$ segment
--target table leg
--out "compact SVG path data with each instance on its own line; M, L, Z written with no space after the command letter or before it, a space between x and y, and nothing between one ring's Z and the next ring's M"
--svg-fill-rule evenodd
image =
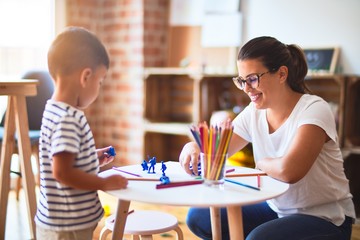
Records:
M227 211L229 227L229 233L231 237L231 239L236 240L242 240L244 239L243 230L243 226L242 211L241 206L229 206L228 208L227 206Z
M13 101L10 101L10 96L8 101L4 128L4 135L2 144L0 170L0 181L1 179L0 189L0 239L5 239L6 219L9 192L10 188L10 174L11 158L13 153L14 145L15 124L13 120L14 118L14 108L12 107Z
M210 207L211 226L212 232L212 239L215 240L221 240L222 236L221 231L221 213L220 208L216 207Z
M126 221L130 204L130 201L120 200L119 198L115 217L114 230L113 228L112 240L124 239L123 238L123 237Z
M17 131L18 141L18 149L19 153L21 170L22 174L22 184L27 202L27 206L28 218L30 229L31 239L36 239L35 223L34 218L36 213L37 205L35 190L35 178L32 170L31 159L31 146L29 136L28 118L26 106L26 101L25 96L18 96L9 98L14 98L15 116L15 122Z

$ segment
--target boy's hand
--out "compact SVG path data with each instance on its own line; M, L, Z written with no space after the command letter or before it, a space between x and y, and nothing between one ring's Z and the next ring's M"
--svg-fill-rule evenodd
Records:
M109 154L109 150L113 147L111 146L107 146L109 147L98 149L96 151L98 155L99 161L100 168L101 167L113 161L114 159L114 155Z
M104 185L101 190L106 191L113 190L124 189L126 188L128 184L128 180L124 177L119 175L114 175L104 178Z

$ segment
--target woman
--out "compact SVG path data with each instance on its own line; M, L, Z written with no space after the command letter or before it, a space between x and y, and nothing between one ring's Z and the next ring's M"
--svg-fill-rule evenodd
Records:
M250 97L251 103L233 120L234 132L229 147L229 156L235 153L251 142L252 144L256 167L271 177L290 184L288 191L281 196L263 203L243 207L243 214L244 234L247 239L269 239L273 240L282 239L350 239L353 219L355 219L355 213L347 179L344 173L342 155L339 147L334 117L327 102L317 96L308 94L304 79L307 73L307 64L302 50L297 45L287 45L271 37L259 37L251 40L242 47L239 53L237 63L239 76L233 79L236 86ZM188 212L187 223L190 229L198 236L203 239L212 239L209 209L193 208ZM189 166L197 164L200 149L192 142L185 145L180 155L179 160L185 171L191 174ZM223 239L229 239L228 226L226 210L222 208L221 215Z

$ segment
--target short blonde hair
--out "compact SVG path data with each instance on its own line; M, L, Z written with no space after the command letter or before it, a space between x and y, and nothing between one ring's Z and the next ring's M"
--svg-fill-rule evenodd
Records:
M95 69L103 64L107 68L109 68L109 58L106 49L97 36L86 29L81 27L67 27L64 31L57 36L50 46L48 53L48 65L49 71L53 78L55 79L57 75L65 75L70 74L75 71L87 68Z

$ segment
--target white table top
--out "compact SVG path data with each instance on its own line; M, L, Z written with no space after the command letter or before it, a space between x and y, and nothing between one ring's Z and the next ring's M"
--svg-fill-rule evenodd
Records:
M267 176L261 176L261 190L259 191L248 188L231 183L225 182L224 189L217 189L209 187L204 184L177 187L161 189L156 189L156 185L161 183L156 181L129 181L127 189L111 191L107 191L107 193L116 197L121 200L142 202L156 204L160 204L180 206L205 207L227 207L233 205L246 205L261 202L278 196L285 192L288 188L288 184L279 181ZM194 177L190 176L183 170L178 162L165 162L167 168L165 172L172 182L188 180L194 180ZM162 174L160 162L155 165L155 174L150 174L142 170L141 164L121 167L120 169L141 175L145 178L160 178ZM257 186L257 177L232 177L231 179L253 186ZM258 170L241 167L226 167L236 169L230 174L243 173L258 173ZM134 177L134 176L111 169L99 173L101 177L118 174L128 177Z

